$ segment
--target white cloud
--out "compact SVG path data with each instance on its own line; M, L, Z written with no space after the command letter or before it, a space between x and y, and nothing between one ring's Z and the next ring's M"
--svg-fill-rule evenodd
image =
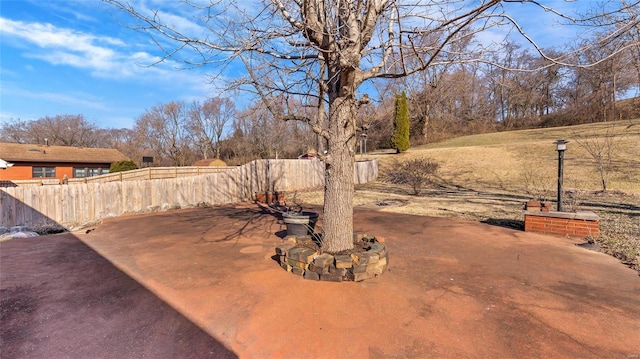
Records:
M95 109L100 110L104 110L108 109L107 104L99 97L89 94L80 92L76 92L69 94L65 94L57 92L39 92L13 87L9 89L3 86L0 92L4 92L13 96L33 99L47 101L60 104L65 104Z
M204 79L201 75L196 72L174 71L179 65L168 58L159 64L162 58L143 51L128 52L133 46L117 38L106 36L98 36L64 28L60 28L47 23L39 23L16 21L0 17L0 32L4 38L8 38L16 42L26 42L35 46L24 46L23 56L41 60L57 66L69 66L90 71L92 76L107 79L134 80L151 81L156 82L161 81L187 83L194 85L202 84Z
M31 42L43 48L61 47L89 53L103 49L93 44L95 42L102 42L113 45L121 45L125 44L121 40L104 36L97 36L85 34L69 29L59 28L47 23L27 23L20 21L16 21L4 18L0 18L0 30L7 35L14 35Z
M125 45L121 40L104 36L95 36L68 29L58 28L48 23L29 23L0 18L0 31L5 37L9 36L15 39L26 41L37 46L37 48L50 51L41 51L31 50L27 52L27 56L44 60L56 65L67 65L100 71L113 70L116 66L115 62L118 56L114 50L103 45L120 46Z
M49 10L40 20L32 20L38 16L23 18L9 18L9 13L0 15L0 35L3 47L12 58L0 70L3 80L0 92L7 103L0 111L0 122L9 118L36 119L44 114L35 112L61 113L72 111L103 121L130 126L133 118L151 104L160 101L181 100L189 102L195 99L202 100L210 94L215 85L208 82L206 67L182 70L188 66L172 58L165 59L161 50L148 36L119 26L106 12L96 13L88 11L95 6L71 0L62 7L36 1L32 2ZM205 28L189 20L191 15L174 11L175 4L163 0L165 5L161 14L163 22L169 23L186 32L202 32ZM72 76L74 80L67 83L59 76ZM127 96L117 90L122 86L127 86ZM87 10L87 18L74 10ZM34 74L45 76L42 80L32 79ZM29 104L40 104L34 107Z
M97 23L99 20L93 15L100 14L100 10L97 10L100 5L90 1L82 0L49 1L34 0L20 0L29 2L34 6L40 7L52 16L59 17L68 22L76 21ZM84 8L90 8L94 11L88 12L92 15L90 15L79 10Z
M479 43L486 48L491 49L495 49L496 45L500 45L504 44L505 40L508 36L508 29L496 27L484 30L476 34L475 40Z
M211 5L214 2L210 0L205 0L198 3L198 1L189 1L188 5L181 1L151 0L149 5L142 1L137 3L135 7L137 12L151 19L154 19L172 30L185 36L196 37L196 38L205 36L208 31L206 27L199 24L197 18L205 15L201 10Z
M169 13L165 12L158 11L156 14L162 23L175 30L176 31L189 36L198 36L204 33L205 29L199 25L183 17Z

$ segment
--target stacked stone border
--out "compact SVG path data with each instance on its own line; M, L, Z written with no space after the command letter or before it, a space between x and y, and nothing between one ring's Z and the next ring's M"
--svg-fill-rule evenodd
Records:
M286 242L276 247L275 251L281 267L287 271L309 280L329 281L333 282L354 281L358 282L379 276L385 272L389 264L389 255L387 247L382 237L369 236L365 234L355 234L354 243L365 248L363 252L356 252L349 254L341 254L333 255L326 253L321 253L309 247L313 245L313 239L309 236L290 236L285 238Z
M589 236L596 237L599 235L599 217L594 213L589 211L577 212L547 212L525 211L525 231L579 238L584 238Z

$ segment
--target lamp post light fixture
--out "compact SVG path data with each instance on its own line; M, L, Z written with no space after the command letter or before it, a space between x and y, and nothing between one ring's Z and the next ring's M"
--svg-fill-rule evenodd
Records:
M563 209L562 202L563 204L563 182L564 160L564 151L566 150L568 141L563 139L559 139L555 142L556 146L556 150L558 151L558 172L557 207L557 211L562 213Z
M360 142L360 154L361 158L363 157L363 153L367 153L366 143L367 141L367 134L365 133L361 133L360 136L361 137Z

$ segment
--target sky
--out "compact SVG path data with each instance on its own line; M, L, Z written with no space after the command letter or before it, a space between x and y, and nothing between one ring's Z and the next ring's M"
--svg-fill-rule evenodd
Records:
M48 116L67 114L74 115L81 114L90 122L102 128L133 128L136 119L153 106L174 101L202 101L209 97L220 95L207 80L204 68L180 69L178 64L170 62L149 66L158 59L158 47L147 36L124 27L118 22L124 15L98 0L0 0L0 124L17 119L29 121ZM544 46L554 45L564 34L551 24L550 14L539 11L536 7L519 5L514 14L534 37ZM576 2L543 1L543 3L554 3L558 8L577 7ZM484 37L500 39L503 34L487 33Z
M103 128L132 128L136 118L155 105L172 101L185 101L202 100L213 94L202 70L176 70L177 65L169 63L152 66L157 48L143 35L121 26L114 18L116 12L107 5L95 0L74 1L60 0L55 1L1 0L0 5L0 122L15 119L30 120L61 114L82 114L89 121Z

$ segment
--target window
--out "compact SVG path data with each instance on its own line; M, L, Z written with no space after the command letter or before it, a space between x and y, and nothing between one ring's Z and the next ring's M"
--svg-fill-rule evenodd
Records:
M86 177L86 169L84 168L73 168L73 177L76 178L81 178Z
M88 168L89 172L88 175L89 177L96 176L109 173L109 169L105 168Z
M90 168L85 167L85 168L74 167L73 170L73 177L76 178L90 177L97 176L110 173L109 172L109 168L96 167Z
M35 178L55 178L55 167L32 167L32 177Z

